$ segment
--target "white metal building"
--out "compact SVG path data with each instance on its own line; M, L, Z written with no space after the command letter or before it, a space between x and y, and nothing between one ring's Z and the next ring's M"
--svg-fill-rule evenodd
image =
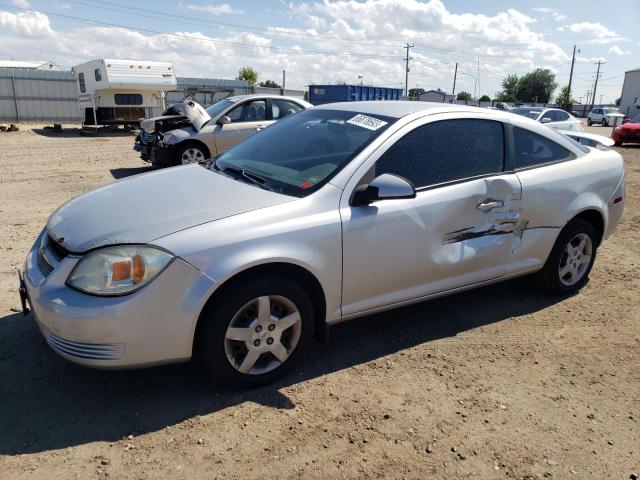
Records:
M43 71L64 71L64 69L56 64L50 61L41 61L37 60L33 61L11 60L0 60L0 68L14 68L29 69Z
M625 72L625 78L622 91L620 103L620 111L625 114L631 117L640 111L640 67L632 70Z
M429 90L419 94L418 99L420 101L430 102L449 103L455 103L455 95L448 93L438 89L439 90Z

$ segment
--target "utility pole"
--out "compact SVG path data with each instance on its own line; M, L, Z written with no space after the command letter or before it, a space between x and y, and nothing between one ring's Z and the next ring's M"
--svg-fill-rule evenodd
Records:
M602 99L604 95L602 94L600 94L600 104L602 107Z
M477 105L480 106L479 97L481 96L480 93L480 72L479 61L480 57L478 55L477 60L477 82L478 86L477 101Z
M590 102L591 89L586 92L586 99L585 106L588 107Z
M405 50L406 48L406 52L405 63L406 61L405 70L405 97L408 97L408 77L410 69L409 68L409 61L414 58L409 56L410 50L410 49L414 47L414 45L412 44L406 43Z
M572 79L574 67L576 50L576 45L574 45L573 50L572 62L571 65L569 82L568 87L568 99L572 98L571 97L571 93ZM580 50L577 51L580 52Z
M286 72L284 69L282 72L282 95L286 95Z
M600 65L606 62L598 61L597 64L597 71L594 86L593 92L591 110L594 106L596 93L598 80L600 75Z
M457 76L458 63L456 61L455 67L453 84L452 93L452 95L455 95L456 82Z

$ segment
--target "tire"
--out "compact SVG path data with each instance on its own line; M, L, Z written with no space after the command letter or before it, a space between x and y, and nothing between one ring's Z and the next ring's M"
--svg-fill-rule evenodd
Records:
M310 298L298 284L290 280L276 277L263 277L235 284L205 311L200 321L205 322L199 330L196 341L198 358L215 382L233 388L252 388L271 383L282 377L297 365L308 351L313 337L315 314ZM269 298L268 314L260 318L260 307L266 307L263 298ZM284 320L282 328L273 326ZM290 325L296 319L297 310L299 321ZM282 355L280 360L276 354Z
M203 144L194 142L186 142L184 145L180 144L174 149L173 165L184 165L203 161L210 157L209 151Z
M595 260L598 241L597 233L591 224L581 219L573 219L561 231L547 260L542 270L534 274L533 278L536 286L553 295L564 296L576 293L588 282L588 277ZM574 263L569 260L568 245L571 241L573 247L579 246L584 239L586 244L581 251L573 250L577 256L573 257ZM572 265L579 265L573 269ZM589 258L585 261L588 254Z
M591 119L592 118L587 118L587 124L588 126L592 126L592 122L593 123Z
M608 127L608 123L606 119L607 118L603 118L601 124L602 127Z

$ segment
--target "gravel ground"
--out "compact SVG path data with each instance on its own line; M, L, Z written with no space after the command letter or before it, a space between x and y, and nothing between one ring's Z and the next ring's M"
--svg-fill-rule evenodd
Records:
M616 233L601 247L590 281L579 295L564 299L549 298L533 289L525 278L338 325L328 345L315 345L306 363L296 373L272 387L241 393L218 389L195 363L123 372L94 371L74 366L57 357L45 344L31 318L20 315L15 272L50 213L63 202L91 188L148 169L132 150L132 134L85 136L69 129L59 136L33 126L22 126L21 132L0 134L0 479L38 479L265 478L535 478L628 479L640 474L640 185L640 146L617 149L626 160L628 195L624 218Z

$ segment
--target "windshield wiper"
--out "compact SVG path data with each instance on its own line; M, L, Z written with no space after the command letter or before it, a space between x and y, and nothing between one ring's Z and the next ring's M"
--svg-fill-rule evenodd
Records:
M245 169L237 167L225 166L221 171L225 173L228 172L233 173L249 181L249 183L253 184L261 188L271 191L273 191L272 188L267 185L267 180L264 178L252 172L247 172ZM221 167L215 165L219 168Z

